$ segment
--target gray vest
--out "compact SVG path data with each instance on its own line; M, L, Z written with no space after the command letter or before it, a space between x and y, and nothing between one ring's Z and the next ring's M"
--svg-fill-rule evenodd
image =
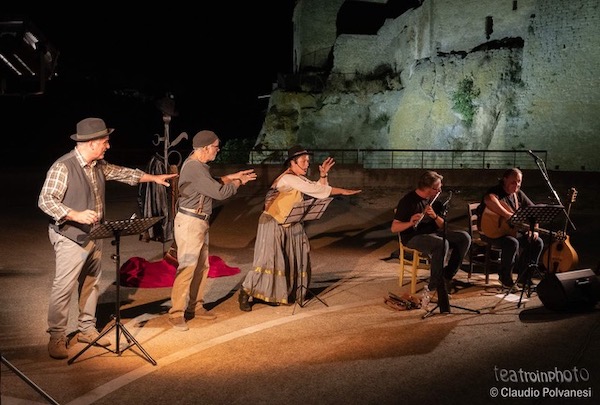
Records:
M95 197L93 187L78 161L73 150L57 160L63 163L67 167L68 173L68 182L67 189L63 198L62 203L74 210L79 211L83 211L87 209L95 210ZM92 226L71 221L67 221L57 226L52 220L49 226L57 232L81 245L87 244L88 240L88 235L91 230ZM94 167L95 176L101 201L104 203L105 199L105 178L101 166L107 163L101 159ZM100 213L103 219L103 213Z

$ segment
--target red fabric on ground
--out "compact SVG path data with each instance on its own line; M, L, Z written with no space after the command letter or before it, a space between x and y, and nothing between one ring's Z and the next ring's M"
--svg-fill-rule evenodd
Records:
M209 256L209 263L210 267L208 277L214 278L233 275L240 273L240 268L228 266L224 261L224 260L217 256Z
M158 288L171 287L174 281L178 262L172 257L168 255L163 259L156 262L150 262L143 258L139 257L132 257L120 267L120 285L127 287L150 288ZM240 268L228 266L219 256L209 256L209 264L210 266L208 276L212 278L234 275L240 273Z

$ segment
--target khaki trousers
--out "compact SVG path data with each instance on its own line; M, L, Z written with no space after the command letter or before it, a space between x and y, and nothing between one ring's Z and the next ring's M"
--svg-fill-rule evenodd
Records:
M187 215L177 213L174 220L174 235L177 248L178 267L171 294L172 306L169 311L169 317L173 318L183 316L185 311L193 313L203 308L205 288L209 269L209 222Z

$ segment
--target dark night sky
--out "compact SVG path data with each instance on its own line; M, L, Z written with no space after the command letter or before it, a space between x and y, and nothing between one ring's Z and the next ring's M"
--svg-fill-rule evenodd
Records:
M176 2L168 2L162 7L151 7L145 4L139 8L123 10L118 4L92 3L81 8L59 9L49 7L2 11L4 15L20 15L28 17L60 53L55 77L47 83L45 95L25 97L0 96L4 126L13 136L3 136L9 148L23 147L23 137L39 140L39 148L62 146L71 147L68 136L75 132L76 121L89 116L97 116L105 119L108 125L117 129L111 139L113 147L147 146L151 148L155 133L163 134L163 121L155 102L169 92L174 95L179 116L174 118L171 125L171 140L183 130L192 136L200 129L214 129L223 139L255 137L259 131L268 100L257 100L259 95L268 94L279 73L289 73L292 69L292 28L293 0L273 0L268 1L232 3L224 2L197 2L178 7Z

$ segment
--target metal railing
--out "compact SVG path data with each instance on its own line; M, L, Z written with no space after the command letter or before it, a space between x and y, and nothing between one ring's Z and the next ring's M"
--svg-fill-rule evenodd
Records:
M513 167L518 167L522 169L533 169L537 168L536 162L527 150L447 150L413 149L367 149L363 150L337 149L324 150L320 149L312 149L313 161L320 162L328 156L334 157L337 164L347 164L360 165L365 168L374 169L434 168L443 169L477 169L481 168L494 169L503 169ZM249 164L282 164L287 157L287 150L275 149L265 149L259 151L253 150L249 151ZM547 159L547 150L534 150L535 154L546 163Z

